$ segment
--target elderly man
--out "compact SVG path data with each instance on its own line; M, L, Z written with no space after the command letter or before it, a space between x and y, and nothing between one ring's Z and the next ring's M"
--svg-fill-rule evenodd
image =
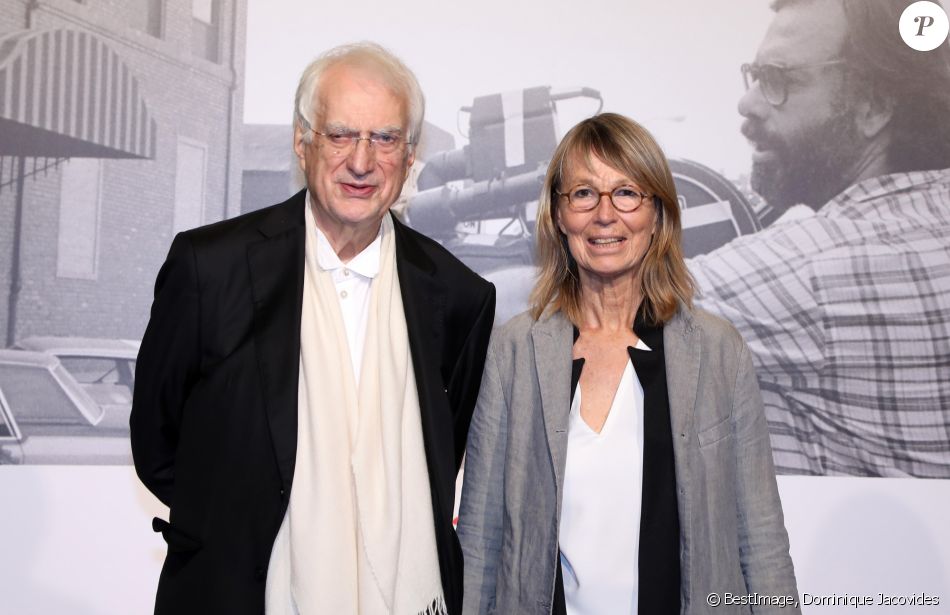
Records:
M135 467L144 484L170 508L170 519L152 522L169 545L159 584L155 613L300 614L458 614L461 606L461 557L452 523L454 485L479 384L494 311L494 289L437 244L402 225L389 214L412 165L423 119L423 98L415 77L398 59L376 45L364 44L335 48L306 67L296 93L294 149L306 179L307 189L273 207L178 235L159 274L150 321L141 346L131 424Z
M726 317L738 327L753 350L769 423L777 469L783 473L888 476L950 477L950 169L950 48L921 53L908 48L900 38L898 24L906 0L779 0L773 4L775 15L753 63L742 67L748 91L739 103L743 133L754 146L752 186L772 207L782 211L801 203L764 232L740 238L689 264L705 296L699 304Z

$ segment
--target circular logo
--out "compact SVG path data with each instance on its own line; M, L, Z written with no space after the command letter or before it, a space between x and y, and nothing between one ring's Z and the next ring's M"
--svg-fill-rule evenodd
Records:
M947 14L939 4L929 1L919 1L911 4L903 12L899 21L899 29L901 37L908 46L918 51L930 51L937 48L945 42L950 31L950 21Z

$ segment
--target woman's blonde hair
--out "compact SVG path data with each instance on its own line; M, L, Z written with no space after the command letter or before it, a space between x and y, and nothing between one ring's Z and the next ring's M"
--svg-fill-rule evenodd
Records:
M695 284L685 265L681 244L682 233L678 200L675 186L666 157L650 133L637 123L619 114L604 113L582 121L568 132L559 144L549 165L540 197L537 218L537 260L539 267L538 279L531 294L531 314L536 321L548 310L554 312L560 310L575 324L580 323L580 283L576 262L568 250L567 239L557 226L558 192L570 188L560 185L567 165L572 161L590 161L592 156L630 178L645 192L652 195L657 215L656 229L640 267L641 290L648 322L659 325L666 322L676 313L680 304L691 305Z

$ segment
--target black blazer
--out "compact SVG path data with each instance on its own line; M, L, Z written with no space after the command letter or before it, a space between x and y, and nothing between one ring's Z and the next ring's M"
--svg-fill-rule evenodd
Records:
M156 614L263 614L264 587L272 545L284 516L293 482L297 436L297 404L305 235L305 190L279 205L177 235L157 279L151 317L140 348L130 427L134 462L139 478L170 510L170 520L154 519L153 524L169 545L159 582ZM452 523L455 482L478 389L494 314L495 288L462 264L437 243L394 220L397 266L419 399L443 589L451 615L462 612L462 556Z

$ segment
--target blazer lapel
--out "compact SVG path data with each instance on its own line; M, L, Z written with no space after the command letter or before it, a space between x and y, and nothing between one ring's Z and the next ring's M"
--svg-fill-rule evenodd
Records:
M442 363L442 346L444 331L445 288L437 276L435 264L420 247L407 228L393 216L396 245L397 271L409 339L410 349L420 406L421 421L433 502L444 518L451 519L455 476L454 426L453 417L448 407L443 384Z
M271 435L284 489L289 493L293 478L297 438L297 404L300 348L300 335L305 249L305 227L304 222L305 190L274 209L258 228L262 239L249 245L247 251L254 311L254 333L264 402Z
M676 478L681 494L686 493L686 498L681 498L678 508L685 536L689 536L688 525L688 504L685 500L693 490L690 484L689 452L691 444L700 368L700 359L702 352L702 330L694 325L691 313L685 308L681 307L680 311L664 327L664 349L673 441Z
M559 311L547 317L540 319L532 328L531 332L535 355L535 361L540 391L545 431L559 492L563 484L563 471L566 459L570 410L570 386L572 378L572 337L573 329L569 320ZM560 498L558 498L558 508L560 508Z

